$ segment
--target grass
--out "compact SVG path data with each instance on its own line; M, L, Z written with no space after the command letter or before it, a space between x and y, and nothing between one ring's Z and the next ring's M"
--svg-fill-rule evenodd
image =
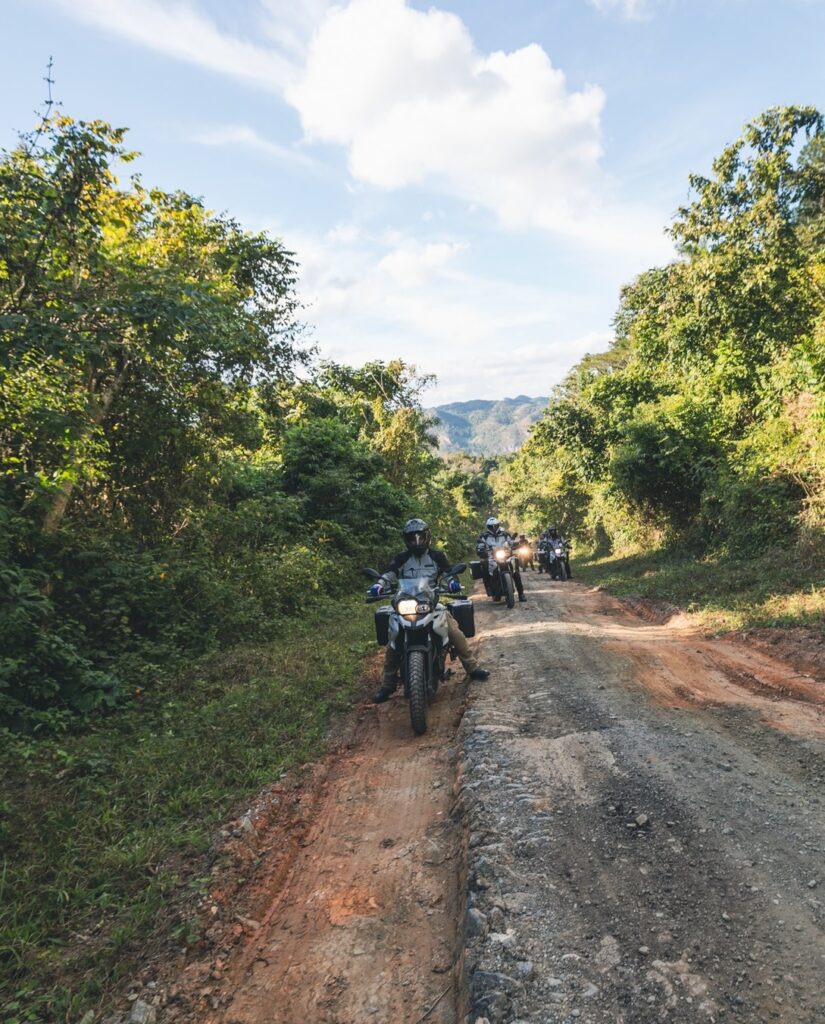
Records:
M825 632L825 558L811 554L801 559L790 545L747 556L717 553L699 557L669 549L598 558L578 559L574 569L578 579L604 588L619 596L636 596L669 602L696 616L706 629L720 631L746 628L804 626Z
M372 648L370 614L362 604L340 602L289 624L289 635L267 646L236 649L201 661L172 682L159 683L156 691L136 692L130 706L69 735L27 738L0 732L3 787L0 802L0 1001L3 1023L80 1020L89 1009L102 1010L113 987L135 967L143 941L160 927L166 902L182 890L204 884L193 873L197 854L208 849L215 829L252 794L320 751L331 711L349 704L364 655ZM183 945L189 937L183 924L175 936Z

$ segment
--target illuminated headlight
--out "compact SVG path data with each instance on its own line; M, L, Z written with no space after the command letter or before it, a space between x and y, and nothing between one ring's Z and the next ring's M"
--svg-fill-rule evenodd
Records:
M505 549L501 548L495 550L494 554L495 560L505 560L508 556L509 552Z
M526 556L530 554L530 549L527 547L521 547L519 550L519 554L522 556Z
M419 606L417 601L413 599L405 599L398 601L397 610L401 615L414 615L417 613Z
M558 546L555 550L556 555L558 556L562 556L564 552L563 553L563 548L559 547Z

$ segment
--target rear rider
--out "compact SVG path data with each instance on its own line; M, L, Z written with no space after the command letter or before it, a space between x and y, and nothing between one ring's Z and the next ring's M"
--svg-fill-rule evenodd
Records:
M428 578L435 586L440 577L448 573L451 566L444 553L431 547L431 531L423 520L416 518L408 521L403 528L402 533L406 549L394 557L380 578L368 591L374 597L391 590L400 579ZM465 670L472 679L483 680L489 678L489 671L478 666L477 660L470 650L467 639L451 615L445 612L449 642L454 647ZM380 703L386 701L397 689L400 664L400 653L389 643L386 647L382 688L373 695L373 702ZM448 591L458 593L461 588L459 581L453 577L448 581Z

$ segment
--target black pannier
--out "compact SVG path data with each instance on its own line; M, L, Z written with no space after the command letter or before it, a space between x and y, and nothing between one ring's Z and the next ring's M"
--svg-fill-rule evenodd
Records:
M470 565L471 576L473 580L479 580L483 578L482 563L479 561L472 561L468 564Z
M382 646L386 646L389 639L389 617L392 610L392 605L384 605L377 608L374 614L377 643Z
M455 620L459 627L466 637L471 638L475 636L474 613L474 609L473 602L469 600L459 600L450 602L447 606L448 610Z

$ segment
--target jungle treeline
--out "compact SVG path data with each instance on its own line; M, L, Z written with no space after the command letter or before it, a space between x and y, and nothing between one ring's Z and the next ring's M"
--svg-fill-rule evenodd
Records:
M788 546L788 560L797 552L822 559L825 522L825 138L821 113L810 107L772 108L745 127L744 133L715 160L709 176L690 176L690 200L676 215L670 228L679 255L670 264L645 271L623 289L615 321L615 338L607 353L586 356L554 391L545 414L519 452L492 475L500 511L532 531L552 521L598 554L675 545L695 551L751 552L762 546Z
M228 216L211 213L192 195L151 190L129 172L132 158L122 129L52 113L0 161L0 723L23 729L60 728L72 715L96 713L157 685L159 678L206 651L283 634L292 616L307 615L313 604L360 587L357 566L398 549L400 523L413 512L431 518L435 536L462 554L478 481L441 463L418 395L428 380L397 359L356 368L316 360L301 317L294 256L281 240L245 231Z

